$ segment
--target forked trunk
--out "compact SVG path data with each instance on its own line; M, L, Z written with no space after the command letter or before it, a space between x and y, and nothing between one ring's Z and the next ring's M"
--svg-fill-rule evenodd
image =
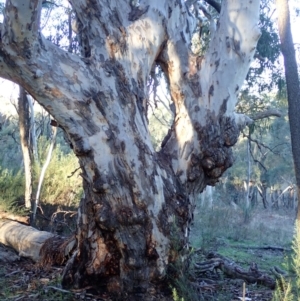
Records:
M147 295L165 279L168 265L181 256L188 239L188 228L194 206L194 200L207 184L213 185L232 162L231 146L236 143L240 129L248 120L245 116L234 114L234 108L239 90L246 76L259 36L257 25L259 13L259 1L223 1L219 19L216 30L212 35L205 57L199 57L190 51L191 38L194 30L194 20L183 1L125 1L121 0L101 1L69 1L77 16L77 30L82 49L81 57L61 50L42 37L38 31L41 1L23 0L10 0L6 6L4 23L1 29L0 42L0 75L12 79L22 85L41 104L45 107L65 131L81 166L85 196L81 201L78 213L77 250L67 264L63 278L63 285L81 287L92 284L117 295L126 294L133 296ZM163 142L160 153L155 152L151 143L146 114L147 110L148 94L147 81L156 66L160 66L166 76L175 108L174 122Z

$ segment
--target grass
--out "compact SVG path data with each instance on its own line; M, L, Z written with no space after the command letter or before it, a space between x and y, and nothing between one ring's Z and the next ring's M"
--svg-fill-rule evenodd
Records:
M43 202L51 204L59 205L63 204L69 206L77 206L81 197L83 192L82 187L82 180L80 176L79 177L80 172L77 158L71 153L65 155L59 146L54 150L49 166L46 171L44 179L40 198ZM36 164L34 171L35 174L34 179L34 187L38 187L39 176L42 166L37 166Z
M293 218L291 212L281 212L269 210L263 210L260 208L252 210L250 220L246 222L244 220L243 210L239 209L234 210L233 208L225 205L220 205L210 208L202 207L197 209L195 216L195 221L191 233L191 243L196 248L210 249L222 245L251 245L259 246L270 245L289 246L292 240L294 219Z
M278 279L278 285L274 294L272 301L293 301L300 300L300 222L296 220L293 242L292 247L293 251L291 255L286 257L284 262L285 268L288 272L288 276L284 278Z
M293 263L285 267L283 255L268 251L262 252L252 248L266 245L279 246L290 248L293 232L294 213L290 212L266 210L259 208L248 210L241 208L235 209L219 201L215 202L213 207L199 206L195 213L195 220L191 232L191 243L194 249L200 248L205 252L212 250L218 252L222 255L230 258L246 269L252 261L256 262L261 270L267 270L274 265L294 271ZM58 206L66 205L75 208L82 194L81 181L78 170L73 173L78 167L77 158L72 154L65 154L59 145L55 150L44 181L41 197L41 205ZM22 200L24 193L24 181L22 172L14 173L3 167L0 171L0 210L11 211L22 211ZM50 279L50 283L44 284L37 280L30 282L30 288L23 283L18 290L0 276L0 300L10 300L19 294L23 293L29 289L32 294L32 300L68 300L67 294L48 288L52 285L57 286L59 278ZM182 272L176 280L176 286L173 290L174 301L181 301L196 300L196 293L189 287L188 278ZM221 290L214 300L231 300L230 292ZM291 284L287 282L283 291L289 295L294 289ZM35 167L34 186L36 188L40 167ZM280 294L279 300L287 301L289 299L282 299ZM299 255L300 259L300 237L299 239Z
M24 211L23 201L24 191L24 182L23 173L19 172L15 174L11 171L7 169L3 169L2 170L0 166L0 211L6 211L19 214L21 215Z
M293 236L294 212L267 210L260 208L255 208L247 211L247 218L245 218L245 211L241 208L235 209L218 201L217 205L210 208L203 206L199 206L196 211L194 224L191 230L190 241L193 249L200 249L204 254L210 251L215 251L224 256L234 261L243 268L248 269L250 264L254 261L258 266L259 270L268 272L272 267L276 266L286 270L285 260L290 256L290 252L284 253L273 250L263 250L259 247L272 246L276 246L291 249L291 243ZM214 296L214 300L219 301L232 299L231 292L225 289L224 291L220 291ZM300 234L299 236L299 268L300 266ZM288 299L277 299L273 301L288 301ZM200 299L184 299L184 301L191 300L198 300ZM178 292L183 292L185 291L181 288ZM287 293L290 288L287 284ZM182 295L178 294L179 297L184 295L184 293Z
M81 178L79 175L80 171L78 168L77 158L71 153L64 155L58 146L54 152L50 163L46 172L42 187L40 198L40 203L57 205L55 206L64 205L70 207L77 207L83 192ZM0 167L0 210L21 214L24 210L24 199L25 183L24 174L22 170L16 173L8 169L4 169ZM33 191L32 198L35 199L36 190L38 185L39 177L41 166L35 165L33 173Z

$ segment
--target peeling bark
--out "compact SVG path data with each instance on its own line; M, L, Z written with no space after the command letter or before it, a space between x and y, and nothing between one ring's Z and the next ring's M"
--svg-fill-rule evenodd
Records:
M242 125L250 120L234 113L236 98L248 70L259 35L257 24L259 13L259 1L223 1L219 22L204 58L196 57L190 50L191 35L194 28L192 17L187 11L183 1L139 1L139 5L133 6L124 0L102 1L70 1L77 17L77 29L82 51L80 56L61 50L46 40L37 30L41 1L25 1L9 0L6 4L0 39L0 75L21 84L57 121L60 127L64 129L81 166L85 196L81 201L78 212L77 250L67 264L63 279L64 286L82 287L88 284L103 285L104 289L114 294L146 294L165 279L168 264L179 257L187 243L189 224L194 206L194 197L208 184L213 185L233 161L230 147L236 143ZM169 81L171 96L176 109L174 122L160 152L156 153L151 143L146 116L147 92L147 80L154 65L160 65Z

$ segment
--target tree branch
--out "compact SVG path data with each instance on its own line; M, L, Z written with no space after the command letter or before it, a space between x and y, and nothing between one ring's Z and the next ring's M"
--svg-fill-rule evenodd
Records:
M189 186L192 191L197 191L198 187L197 177L199 164L207 173L208 180L212 184L224 170L232 164L232 160L229 147L236 143L239 129L243 125L247 124L250 120L240 115L234 113L237 100L237 96L245 78L254 55L256 44L260 35L258 26L259 8L259 0L248 2L239 1L223 1L219 21L218 29L212 34L210 42L204 58L193 56L189 51L187 42L189 33L193 30L185 18L185 23L180 23L181 34L173 30L172 25L175 20L170 20L167 34L169 38L168 42L160 57L161 66L167 77L170 84L171 96L176 108L174 127L168 136L168 141L164 140L162 151L172 156L173 170L181 175L179 180L194 182ZM211 144L210 137L215 136L207 134L210 129L204 127L208 117L213 115L210 128L213 128L217 114L222 122L222 126L225 132L219 137L226 137L224 144L228 148L221 151L218 147L210 148L203 157L202 151ZM198 137L201 137L202 150L198 149ZM183 20L178 20L178 13L174 12L171 17L176 15L176 23ZM195 164L195 169L190 171L187 167ZM217 153L226 153L226 156L218 156ZM175 153L179 155L176 161L174 157ZM192 163L186 163L193 158Z
M270 108L265 111L256 113L249 117L253 120L258 120L270 117L281 117L282 115L280 111L276 109L272 108Z
M31 43L38 38L38 33L40 22L40 17L42 5L42 2L38 0L25 0L21 1L17 0L11 0L9 5L5 5L4 14L5 17L3 27L2 40L9 43L20 43L24 42L24 48L25 52L30 45L26 45Z
M205 2L212 6L219 14L221 11L221 4L214 0L205 0Z

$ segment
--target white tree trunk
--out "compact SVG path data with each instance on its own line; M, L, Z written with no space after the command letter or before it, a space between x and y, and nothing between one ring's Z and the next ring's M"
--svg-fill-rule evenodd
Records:
M137 7L125 0L98 1L70 0L72 7L77 16L77 28L82 50L81 56L65 52L44 39L38 32L41 1L33 0L10 0L5 10L5 22L2 27L0 41L0 75L18 82L53 116L65 131L81 166L85 196L81 201L78 213L78 249L64 273L63 285L80 287L101 282L109 292L120 295L124 291L131 294L148 293L152 283L161 282L165 275L168 264L178 258L178 244L182 248L187 242L186 234L194 206L194 198L209 184L214 184L222 174L233 162L231 148L237 141L240 128L248 119L234 113L237 95L246 75L253 56L258 37L259 0L249 2L224 0L216 30L213 34L205 57L198 57L190 52L191 35L194 29L194 22L183 1L140 0ZM147 106L147 81L152 69L157 65L161 66L168 80L172 99L176 109L174 122L163 142L160 153L156 153L151 143L146 116Z
M30 142L30 125L29 104L27 101L26 95L26 91L21 87L20 87L18 103L19 123L20 139L22 151L24 167L25 181L25 193L24 191L25 207L31 210L32 190L32 162L33 158L31 145Z
M250 205L250 189L251 171L251 163L250 146L251 148L250 142L251 144L250 139L247 139L247 182L245 186L246 194L245 205L246 209L249 209Z
M36 217L37 208L39 204L41 190L46 171L50 163L53 150L56 142L57 128L58 127L53 127L53 132L51 141L46 159L44 163L40 174L38 186L36 196L34 203L33 210L33 216L32 220L34 224Z
M29 104L30 114L30 140L32 145L32 149L33 153L34 161L38 163L39 161L38 153L37 140L35 122L35 114L33 104L33 100L31 96L29 95L27 95L27 99Z

